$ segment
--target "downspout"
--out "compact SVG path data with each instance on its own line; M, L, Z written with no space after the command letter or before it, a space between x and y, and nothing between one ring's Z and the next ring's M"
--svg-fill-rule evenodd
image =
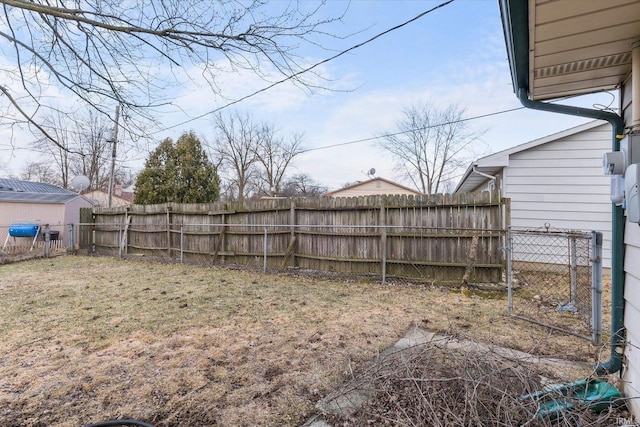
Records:
M611 270L612 286L611 339L610 359L606 362L598 363L593 367L597 375L611 374L621 370L624 347L624 325L623 321L624 309L624 229L625 221L623 208L612 203L612 263ZM517 97L526 108L608 121L612 126L612 151L620 151L620 140L623 136L624 130L624 120L617 114L606 111L535 101L529 99L527 89L519 88L517 92Z
M494 183L493 188L495 188L495 183L497 179L496 176L493 176L482 172L477 170L477 165L473 164L472 167L472 172L490 180L490 181ZM493 196L492 187L489 187L489 193L492 197L492 194ZM500 194L502 193L497 193Z

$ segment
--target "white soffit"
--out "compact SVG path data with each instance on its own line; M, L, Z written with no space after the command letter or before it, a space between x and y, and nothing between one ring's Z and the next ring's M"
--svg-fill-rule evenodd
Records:
M631 45L640 39L640 0L529 0L529 43L530 67L529 72L531 97L537 100L548 99L593 92L595 90L608 90L617 88L631 72Z

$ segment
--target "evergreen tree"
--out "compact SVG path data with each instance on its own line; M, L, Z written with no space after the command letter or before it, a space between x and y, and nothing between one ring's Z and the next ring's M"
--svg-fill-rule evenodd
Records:
M213 202L219 199L219 180L216 168L209 160L198 137L191 132L182 135L175 144L168 138L163 141L150 156L146 163L143 171L139 174L136 185L135 204L150 204L170 202L185 203L200 203Z

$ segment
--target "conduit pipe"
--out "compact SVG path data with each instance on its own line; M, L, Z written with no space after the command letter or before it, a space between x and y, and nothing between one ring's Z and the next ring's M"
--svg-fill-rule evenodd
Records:
M594 368L598 376L618 372L622 366L622 359L624 348L624 325L623 321L624 309L624 231L625 220L623 208L612 203L612 247L611 252L612 264L611 268L612 288L611 333L611 340L610 359L605 362L596 364ZM517 97L526 108L608 121L612 126L612 151L620 151L620 140L623 136L624 128L624 120L617 114L607 111L549 103L529 99L528 89L520 87L517 92ZM634 94L638 92L639 88L633 88Z

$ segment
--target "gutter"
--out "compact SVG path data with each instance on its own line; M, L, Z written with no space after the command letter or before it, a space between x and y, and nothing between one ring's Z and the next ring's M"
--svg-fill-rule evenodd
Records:
M473 164L475 165L472 165L472 172L479 175L491 180L496 180L496 177L482 172L477 170L477 165Z
M611 342L610 358L607 362L597 363L594 368L597 375L603 375L615 373L621 370L624 349L624 236L625 221L623 208L612 203L612 265L611 269L612 287L611 334ZM606 111L536 101L529 99L528 89L521 87L517 89L517 97L526 108L608 121L612 126L612 151L620 151L620 140L623 136L624 130L624 120L619 115Z

